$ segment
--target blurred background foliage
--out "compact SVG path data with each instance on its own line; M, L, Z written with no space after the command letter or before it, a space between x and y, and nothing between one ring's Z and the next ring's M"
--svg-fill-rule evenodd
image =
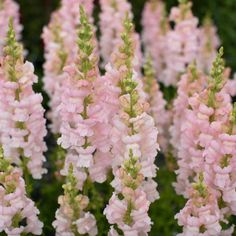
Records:
M43 43L41 39L42 27L47 24L50 18L50 13L59 6L60 0L15 0L20 4L21 10L21 21L24 26L23 37L23 43L28 52L27 59L34 63L37 75L38 74L41 79L43 74L42 65L44 61L43 52ZM172 184L175 180L175 176L173 172L168 170L165 164L164 160L161 156L157 158L159 169L157 177L158 186L161 198L156 203L152 204L150 212L154 224L150 235L155 236L168 236L175 235L180 229L174 219L174 216L184 204L184 200L175 194ZM202 21L207 14L211 15L217 27L220 38L225 50L225 57L227 65L231 67L233 71L236 71L236 0L193 0L193 13ZM55 162L57 156L61 154L56 145L55 138L49 133L47 138L47 142L49 149L47 153L47 166L50 172L40 181L34 182L34 189L31 196L36 200L41 212L41 219L45 222L44 235L50 236L55 235L51 223L54 219L55 212L57 208L57 196L63 192L61 187L63 180L56 179L55 174ZM141 31L140 20L145 0L130 0L133 6L134 18L137 32ZM108 194L100 194L98 197L95 192L98 191L101 193L109 193L113 190L108 185L96 186L91 194L96 198L97 204L105 203L108 199ZM105 217L102 214L102 208L96 215L102 223L99 225L100 231L100 235L106 235L108 229ZM35 89L43 93L44 97L44 104L47 109L47 104L48 98L42 90L42 79ZM165 0L168 12L172 6L177 5L177 0ZM97 0L95 0L95 21L96 25L98 21L98 14L100 9Z

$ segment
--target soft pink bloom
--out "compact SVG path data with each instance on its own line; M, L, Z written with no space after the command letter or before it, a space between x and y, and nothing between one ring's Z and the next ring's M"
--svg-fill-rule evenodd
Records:
M93 236L97 235L98 231L97 229L95 217L91 214L87 212L86 212L82 218L78 219L75 223L77 227L79 233L82 234L88 234L89 236Z
M199 36L200 48L197 59L198 66L205 72L209 73L211 68L212 63L217 54L217 50L220 45L220 41L218 36L216 27L212 24L211 20L207 18L204 22L203 26L200 27L199 32Z
M0 56L2 56L2 50L5 44L5 40L7 35L8 25L10 19L12 16L15 32L16 30L16 37L18 41L21 37L22 26L20 24L19 6L15 1L11 0L5 0L1 2L0 7Z
M195 66L190 66L187 71L187 72L182 75L179 82L177 84L178 87L177 92L177 96L175 100L174 99L173 114L173 123L171 127L170 128L171 139L171 143L175 150L176 155L178 150L182 148L181 143L180 145L182 131L181 128L182 124L186 122L186 110L188 107L188 99L196 92L201 92L206 85L207 81L207 77L202 73L198 71L197 70Z
M5 57L0 67L0 125L0 135L5 157L11 160L11 163L20 164L22 155L27 161L28 159L27 166L34 178L41 178L42 174L46 173L46 171L42 166L45 159L43 154L46 150L46 146L44 140L46 133L44 114L44 110L41 104L43 99L41 94L36 94L33 90L32 85L37 82L37 78L34 73L34 66L29 62L25 62L25 63L18 61L16 66L17 74L17 80L13 82L7 73L8 64L7 57Z
M38 218L39 211L35 206L33 201L27 197L25 187L25 183L21 175L22 175L21 171L17 168L12 168L9 173L5 172L0 172L1 185L0 190L0 209L1 215L0 232L6 231L6 235L19 236L23 233L31 233L35 235L41 235L42 231L43 224ZM20 225L18 227L13 227L12 222L13 218L17 216L21 216L19 220L26 219L26 226ZM7 186L12 186L12 191L7 190Z
M236 96L236 74L235 72L233 79L231 79L227 80L225 87L225 88L232 97Z
M155 68L157 78L159 79L159 74L164 70L165 66L165 52L167 44L166 43L166 35L169 29L168 21L165 16L165 5L163 1L148 1L145 5L145 7L143 11L142 20L143 31L142 34L142 39L144 43L146 53L149 53L153 59L153 63Z
M101 0L101 8L100 21L99 23L101 32L100 45L100 50L103 61L103 66L112 61L112 54L116 48L116 45L120 44L121 40L121 34L123 30L123 22L127 13L130 15L128 16L132 18L131 5L127 0L113 0L115 1L107 0ZM137 72L140 72L141 68L141 60L142 56L141 49L141 44L139 35L133 31L133 37L135 44L135 56L133 59L133 63L135 67Z
M183 226L183 231L182 235L232 235L233 227L229 227L226 231L221 229L221 222L228 224L227 219L229 215L234 215L236 210L235 205L236 194L235 155L236 140L235 133L235 108L232 107L230 96L225 86L226 82L222 68L215 68L214 64L213 72L218 69L220 73L222 70L221 81L217 82L217 78L209 78L208 82L202 90L195 90L193 94L188 94L189 96L185 102L184 117L180 124L179 135L180 143L177 147L178 153L178 162L179 168L176 172L177 176L176 190L179 194L183 194L189 200L184 208L177 216L179 224ZM219 63L219 57L216 62ZM213 87L217 84L217 88ZM191 191L193 186L195 189ZM199 179L201 185L199 186Z
M165 68L160 75L159 78L166 86L172 85L176 85L178 81L179 77L181 73L185 72L186 66L194 61L197 57L199 49L198 37L199 37L198 23L198 19L192 15L191 8L191 3L182 3L177 7L172 7L170 15L170 20L175 23L174 29L171 30L167 33L165 41L166 41L166 45L164 57L165 57Z
M218 206L217 199L211 192L210 195L205 198L200 196L194 197L189 200L188 201L183 209L175 216L178 220L179 225L183 226L183 232L178 236L197 236L201 235L210 236L221 236L222 234L220 222L221 220L221 214L220 210Z
M81 4L82 4L89 16L91 21L93 21L92 17L93 7L93 1L89 0L82 0L78 1L74 0L63 0L59 9L52 14L51 20L48 26L44 27L42 37L44 42L45 50L44 78L44 87L50 98L49 105L51 110L48 114L48 118L53 122L50 126L53 133L58 134L60 129L61 121L59 114L58 106L60 105L61 99L61 95L63 88L63 84L66 75L63 72L63 67L71 63L75 60L77 53L76 47L77 33L77 27L80 21L79 19L80 15L79 9Z
M124 235L134 235L145 234L150 231L150 227L151 221L149 217L147 212L150 204L146 198L146 194L142 191L136 190L133 194L131 201L134 206L133 210L130 212L130 216L133 222L129 225L124 222L124 218L127 211L128 204L127 200L120 200L115 193L113 195L104 211L110 224L114 224L116 223L120 229L124 232ZM115 235L114 232L113 230L113 234Z
M112 123L112 127L110 137L112 147L111 151L112 157L112 170L114 175L114 179L111 184L115 190L104 212L110 224L117 224L119 228L123 231L124 235L146 235L150 231L151 221L147 213L149 208L150 202L154 201L159 197L156 189L157 185L151 179L156 176L156 165L154 164L159 146L157 142L157 136L158 132L152 117L147 114L150 105L146 102L147 95L144 91L143 84L135 70L137 64L133 63L129 69L126 63L127 55L119 49L127 42L121 41L113 51L111 64L106 66L107 71L105 75L106 80L110 79L109 87L112 92L108 101L114 111L111 117ZM128 56L132 63L135 56L135 38L132 30L126 33L130 40L130 48L133 54ZM132 93L122 90L121 82L125 84L126 80L129 87L136 86ZM115 231L111 229L110 235L116 235ZM133 174L129 173L131 169L137 170ZM127 73L132 73L128 82ZM122 200L118 198L118 194L123 196ZM147 200L147 194L151 195ZM128 25L130 21L126 19Z

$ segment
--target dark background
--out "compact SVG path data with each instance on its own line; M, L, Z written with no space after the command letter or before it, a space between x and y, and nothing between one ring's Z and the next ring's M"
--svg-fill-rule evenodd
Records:
M42 65L44 61L43 54L43 44L41 39L42 27L48 23L51 12L59 6L59 0L15 0L20 4L21 10L21 21L24 26L23 37L23 42L25 47L28 51L27 59L34 63L36 71L40 78L42 77ZM236 72L236 0L193 0L193 13L198 16L201 22L205 15L210 14L217 27L220 38L225 50L225 57L227 65L231 67ZM173 235L180 230L174 218L174 216L183 205L185 201L180 197L176 196L171 184L174 180L174 173L168 170L165 165L161 165L157 178L161 200L159 200L151 206L151 215L154 225L150 234L154 236L169 236ZM61 186L62 182L56 180L53 171L53 163L56 153L55 149L56 147L55 140L50 133L47 138L47 142L49 149L47 154L48 162L49 174L44 176L43 180L34 182L34 190L31 197L36 201L41 213L40 217L45 222L44 235L50 236L55 235L51 223L54 219L55 211L57 207L57 197L62 191ZM134 18L137 31L141 32L140 17L146 0L135 0L131 2L133 6ZM102 216L102 212L99 213L100 222L99 227L100 235L106 235L107 229L106 219ZM177 5L177 0L165 0L168 11L172 6ZM95 1L96 6L94 15L96 24L97 24L99 9L98 1ZM42 91L42 80L35 88L38 91ZM44 104L47 108L47 97L44 92ZM110 186L101 186L100 190L104 188L107 192L112 191L106 189ZM107 201L106 196L102 196L104 201Z

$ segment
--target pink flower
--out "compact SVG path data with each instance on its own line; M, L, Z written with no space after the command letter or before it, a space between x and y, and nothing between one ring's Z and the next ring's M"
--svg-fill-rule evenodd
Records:
M217 48L219 47L220 43L219 37L218 37L216 28L211 21L211 19L207 18L206 18L202 27L200 27L199 34L200 48L199 53L197 59L198 66L204 71L209 73L211 68L212 63L217 54Z
M96 222L95 217L91 214L87 212L88 213L85 213L84 217L81 218L76 221L75 223L78 229L78 232L81 234L87 234L91 236L93 236L97 235L98 232L97 231Z
M113 54L116 49L116 45L119 45L121 42L121 34L123 30L123 20L125 19L126 13L132 18L131 6L128 1L124 0L117 0L113 1L107 0L101 0L101 6L100 23L99 21L101 32L100 47L101 55L103 59L103 66L112 61ZM132 61L135 68L138 73L141 69L141 60L142 56L141 49L141 44L139 36L137 33L133 32L133 36L135 52L135 55Z
M2 64L0 66L0 83L1 87L0 94L0 133L1 143L4 151L4 155L13 163L20 165L22 164L22 157L27 165L28 169L34 178L41 178L42 174L46 173L46 169L43 168L43 163L45 160L43 153L47 150L44 140L47 132L45 125L46 121L44 118L44 110L41 103L43 99L41 94L38 94L33 91L32 85L37 82L37 78L35 74L33 65L29 62L24 62L23 59L22 50L21 46L17 43L15 38L14 50L18 50L18 57L14 59L16 64L13 67L9 62L12 56L7 54L7 50L13 46L10 44L5 47L6 53L2 60ZM9 31L14 37L14 31L11 24ZM9 73L10 69L14 72Z
M122 39L115 49L112 55L112 64L107 67L107 78L111 78L111 83L109 87L118 89L112 89L113 93L112 98L117 98L118 104L114 107L114 113L111 118L112 120L112 126L110 138L112 147L111 151L112 157L112 170L115 177L111 184L115 190L104 212L110 224L116 224L123 231L124 235L146 235L150 230L151 221L147 213L149 208L150 203L146 195L145 190L150 196L150 201L154 201L158 196L156 189L156 184L152 182L152 178L156 176L156 167L154 163L159 146L157 142L157 136L158 132L152 117L146 113L150 105L146 101L146 95L143 88L143 84L135 70L135 63L128 63L133 61L135 54L135 42L131 21L126 17L123 26ZM129 54L122 48L130 48ZM109 234L117 234L112 229ZM120 193L121 198L117 198Z
M21 37L22 25L20 25L19 6L15 1L11 0L5 0L1 2L0 13L0 56L4 55L2 50L5 45L5 39L7 35L9 19L12 17L17 40L19 40Z
M181 236L196 235L194 236L201 235L207 235L211 236L216 235L220 236L222 231L220 223L221 217L220 209L218 208L218 204L216 200L217 198L211 193L208 197L204 198L200 196L196 196L192 199L188 200L184 208L175 216L178 220L178 225L184 226L183 233L177 235Z
M1 178L0 185L1 183L0 192L0 207L1 217L0 232L4 232L8 235L19 235L19 236L23 233L31 233L35 235L41 235L42 231L43 224L38 218L39 211L35 206L33 201L26 196L25 183L22 177L21 178L22 173L18 168L14 168L11 166L3 172L0 172L0 180ZM26 226L20 225L21 220L26 219ZM4 162L2 155L0 158L0 162ZM15 225L12 224L15 219ZM11 189L8 187L11 186Z
M80 14L79 9L80 3L84 6L86 11L89 15L92 21L91 17L93 9L93 2L90 0L85 1L83 0L78 1L72 0L67 1L62 1L60 9L53 13L50 22L48 26L44 28L42 36L45 46L45 57L46 61L44 65L44 79L45 89L48 94L50 98L49 105L51 109L48 115L49 118L52 122L51 127L50 127L53 133L58 134L60 129L61 121L59 114L58 108L61 101L60 96L62 92L63 88L63 83L65 79L65 76L63 72L63 68L74 61L76 57L76 50L73 49L76 47L77 33L76 33L79 22L79 18Z
M233 108L231 104L230 97L225 88L224 72L222 56L222 48L214 62L211 72L211 78L208 79L208 84L206 88L196 93L188 99L188 106L185 110L185 119L188 120L182 122L180 130L180 146L178 149L179 161L178 159L179 168L177 171L177 184L175 185L178 193L182 194L189 199L185 207L177 216L179 224L183 226L183 233L179 235L232 235L232 230L231 226L226 230L221 229L221 222L228 224L227 217L235 212L235 187L236 187L234 170L235 164L235 107Z
M198 19L193 16L191 10L191 3L181 3L178 8L174 7L171 11L170 16L170 20L175 23L175 27L167 33L165 40L166 42L165 52L164 56L165 60L165 67L161 74L160 73L159 79L167 86L172 85L176 85L180 74L185 72L186 66L193 62L197 57L199 49L198 36L199 38L199 31L197 27L198 23Z
M128 12L131 16L131 5L125 0L120 0L112 1L115 3L113 3L109 0L102 0L101 2L101 6L100 23L99 21L101 31L100 48L102 57L104 61L104 66L109 62L110 62L111 57L110 57L113 51L115 46L120 40L120 34L123 28L122 23L124 22L122 22L125 17L126 12Z
M188 68L186 73L182 75L179 82L178 83L177 97L174 101L173 114L173 123L171 127L170 126L171 139L171 143L174 148L174 153L175 151L177 156L178 150L182 149L181 141L181 137L183 132L187 127L191 128L190 124L186 124L186 120L189 116L186 111L188 107L190 102L193 106L195 102L194 97L192 100L190 97L194 95L197 92L201 92L206 85L207 81L207 77L202 73L198 71L195 65L190 65ZM189 98L191 99L190 101Z
M104 213L106 216L110 224L114 224L116 223L120 229L122 229L125 235L132 235L132 233L137 235L141 233L146 233L150 231L150 226L151 222L149 217L148 216L147 212L149 207L149 203L146 198L146 194L143 192L138 190L134 192L133 191L132 200L132 204L134 204L131 211L128 216L129 217L130 217L132 223L128 224L124 220L125 216L129 210L129 201L131 201L131 199L127 201L128 200L120 200L115 193L113 195L104 211Z
M166 35L169 30L169 25L167 20L165 16L165 5L163 1L148 1L145 5L145 7L143 11L142 20L143 31L142 34L142 39L144 43L146 53L150 54L153 60L153 64L154 66L157 79L159 80L159 76L165 68L165 52L167 44L166 43Z

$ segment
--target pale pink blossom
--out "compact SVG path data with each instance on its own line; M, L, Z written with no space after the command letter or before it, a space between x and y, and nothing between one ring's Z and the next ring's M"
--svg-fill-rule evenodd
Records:
M109 202L109 205L105 208L104 213L107 217L110 224L114 224L116 223L120 229L124 232L124 235L138 235L145 234L150 231L150 227L151 221L149 217L147 212L149 207L149 203L144 192L136 190L136 191L132 193L132 199L125 200L127 199L121 200L119 199L116 194L113 194L113 195ZM126 214L131 218L131 222L132 223L128 224L124 220ZM132 209L129 213L129 206L130 202L132 202ZM113 233L114 235L114 231L113 229Z
M112 146L111 153L113 158L112 163L112 169L114 178L111 184L115 190L109 202L104 211L108 221L111 224L117 224L118 228L123 231L124 235L147 235L151 228L151 221L148 215L148 211L150 203L156 200L159 196L156 189L157 185L151 179L156 176L156 170L155 159L159 145L157 142L157 136L158 132L152 117L147 114L149 106L146 100L147 96L143 88L143 84L135 70L135 64L132 63L135 56L135 39L133 36L133 25L127 17L124 22L124 30L122 39L115 49L112 55L112 63L106 67L108 70L106 74L107 78L111 78L111 86L113 93L112 99L116 97L118 104L113 104L114 113L112 117L112 126L110 138ZM115 235L118 233L111 228L110 235Z
M75 223L77 227L79 233L82 234L87 234L91 236L93 236L97 235L98 231L96 226L96 222L95 217L91 214L87 212L88 213L85 213L84 217L81 218L76 221Z
M181 137L182 132L181 129L182 124L186 122L186 110L188 107L188 98L192 96L193 94L197 92L201 92L203 90L207 83L207 77L202 73L198 71L195 65L190 65L186 73L185 73L181 76L180 80L177 84L178 88L177 89L177 96L175 100L174 99L173 110L173 123L171 127L170 128L171 139L171 143L174 148L175 153L177 154L179 149L182 147L180 143Z
M206 193L206 197L201 195L198 193L196 194L201 196L194 196L188 201L183 209L175 216L178 220L179 225L183 226L183 232L177 235L182 236L191 236L189 235L196 236L202 235L209 236L221 236L222 230L220 223L221 219L221 214L220 210L218 206L217 199L213 193ZM206 191L208 190L203 190Z
M171 111L166 109L167 103L164 98L162 92L158 83L156 79L155 70L153 67L153 61L151 57L147 57L145 65L144 63L144 79L143 77L144 90L146 93L146 98L149 105L148 113L152 116L155 122L155 126L157 127L158 131L158 142L160 145L161 151L165 153L168 151L170 137L169 136L168 128L171 122Z
M105 90L106 83L103 84L103 78L99 75L98 63L97 46L94 28L82 7L80 9L80 26L77 35L75 47L76 56L71 62L64 66L63 83L60 97L60 103L56 110L60 113L60 136L57 143L68 152L65 158L64 168L61 170L61 174L67 176L67 183L63 186L65 194L59 197L59 202L60 206L56 213L56 219L53 224L56 231L56 235L67 235L87 234L93 236L98 234L97 230L96 219L90 212L86 211L89 201L88 197L80 194L83 190L86 184L90 181L102 183L106 180L108 171L111 167L111 160L110 154L111 144L109 140L110 129L109 110L109 105L106 105L106 101L109 97L109 93ZM87 37L85 42L83 37L84 33ZM86 49L91 46L91 51ZM102 163L106 160L106 164Z
M167 45L165 49L165 68L162 72L159 77L160 81L164 83L167 86L172 85L176 85L179 79L180 74L184 72L187 66L195 60L196 60L199 49L198 36L199 38L198 19L194 17L191 11L191 2L186 3L182 3L177 7L172 7L170 15L170 21L173 21L175 24L174 28L167 33L165 41Z
M61 121L58 107L61 101L60 96L62 92L63 88L63 83L65 79L65 75L63 72L63 67L71 63L75 60L77 52L76 48L77 32L77 27L80 22L79 18L80 16L79 7L81 4L84 6L85 10L90 17L90 21L93 21L92 17L93 7L93 1L89 0L82 0L78 1L74 0L65 1L63 0L59 9L53 13L49 25L46 27L44 27L42 37L44 42L45 50L44 78L43 79L44 83L44 87L50 98L49 104L50 108L50 112L48 113L48 117L52 123L50 127L53 133L58 134L60 129Z
M184 195L189 200L184 208L177 216L179 224L183 226L183 233L179 235L232 235L233 229L228 223L227 219L229 215L235 215L235 191L236 187L234 170L235 162L235 122L235 112L236 106L232 107L230 96L225 88L226 80L224 73L223 60L221 57L223 52L221 48L219 53L213 64L211 75L206 86L202 91L198 91L188 98L188 106L185 110L185 117L186 121L182 123L181 127L180 144L178 155L179 159L178 162L179 168L177 171L177 184L175 185L177 192ZM221 224L223 221L229 228L222 231Z
M160 75L165 68L165 52L167 44L166 43L166 35L169 30L169 26L166 15L164 1L148 1L145 5L143 12L142 19L143 32L142 33L142 38L146 52L150 54L153 60L153 64L155 69L156 77L158 80Z
M14 163L20 166L22 162L21 158L23 158L29 171L34 178L41 178L42 174L46 173L46 169L43 168L43 163L45 159L43 152L46 152L46 146L44 140L47 132L46 131L44 115L44 110L42 106L42 95L34 92L32 86L38 79L34 72L34 66L29 62L24 62L22 56L22 51L20 46L16 43L19 57L15 59L16 63L14 69L15 77L12 77L12 73L8 73L11 68L11 64L8 63L12 56L7 54L3 58L0 67L0 125L0 138L5 157ZM4 48L7 53L8 48L13 46L9 45Z
M100 50L103 61L103 66L112 61L112 52L116 49L116 45L120 44L121 40L120 36L123 30L123 22L127 13L131 19L133 16L131 10L131 4L126 0L102 0L100 4L101 4L100 22L99 23L101 32L100 45ZM133 31L133 37L135 44L135 57L133 58L133 62L137 72L140 72L141 68L141 60L142 56L141 49L141 44L139 35Z
M200 27L199 32L199 39L200 47L198 55L197 60L198 65L204 72L209 73L211 68L212 63L217 54L217 50L220 45L220 41L218 36L217 34L217 30L215 26L211 21L209 17L204 20L203 26Z
M1 217L0 232L4 232L8 235L20 236L23 233L31 233L35 235L41 235L42 231L43 224L38 218L39 210L35 206L34 202L28 198L26 192L24 179L21 177L22 173L18 168L14 168L9 165L8 170L0 171L0 185L1 183L0 192L0 207ZM24 218L26 221L26 225L21 225L20 223ZM0 160L2 163L3 159ZM13 225L13 220L14 222L15 225Z
M3 0L5 1L1 1L0 6L0 56L2 56L2 50L5 44L5 40L7 35L8 25L10 18L14 19L13 20L14 28L16 33L16 37L18 41L21 37L22 26L20 23L19 6L15 1L11 0Z

